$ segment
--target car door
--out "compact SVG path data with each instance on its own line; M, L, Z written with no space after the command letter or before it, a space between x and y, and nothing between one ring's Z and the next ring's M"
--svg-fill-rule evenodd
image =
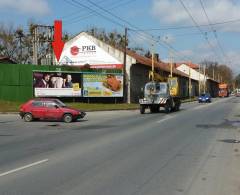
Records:
M46 101L48 102L45 102L46 109L45 118L48 119L60 119L62 116L62 112L60 107L58 106L57 105L55 102L51 101Z
M46 111L46 107L44 106L44 102L37 100L38 101L33 101L31 107L31 112L34 118L44 118L45 113Z

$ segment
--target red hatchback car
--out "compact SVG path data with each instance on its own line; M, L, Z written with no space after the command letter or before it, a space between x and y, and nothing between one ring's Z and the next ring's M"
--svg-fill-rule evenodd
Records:
M83 117L87 114L85 112L75 109L67 107L64 103L57 99L45 98L40 98L36 99L32 99L20 106L20 116L27 122L29 122L35 119L41 119L58 120L62 120L67 123L69 123L76 120L80 118L85 118Z

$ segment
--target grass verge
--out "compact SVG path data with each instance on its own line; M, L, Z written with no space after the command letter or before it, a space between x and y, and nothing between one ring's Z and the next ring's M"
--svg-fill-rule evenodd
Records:
M67 106L75 108L86 111L98 111L115 110L128 110L137 109L139 108L139 104L114 104L92 103L79 103L75 102L73 103L67 103L66 102ZM19 110L19 108L22 103L23 102L16 102L0 100L0 112L3 113L14 112L18 112ZM190 102L195 101L198 99L196 98L192 98L190 99L186 99L182 100L182 103Z
M66 103L66 105L70 107L75 108L86 111L95 111L114 110L125 110L138 109L140 105L136 104L107 104L95 103L97 104L89 103L91 104L85 103ZM19 110L19 108L22 103L23 102L13 102L0 100L0 111L1 113L14 112L18 112Z
M194 97L190 98L181 100L182 103L193 102L198 100L198 98L197 97Z
M20 102L15 102L0 100L0 112L18 112L19 110L19 108L22 103Z

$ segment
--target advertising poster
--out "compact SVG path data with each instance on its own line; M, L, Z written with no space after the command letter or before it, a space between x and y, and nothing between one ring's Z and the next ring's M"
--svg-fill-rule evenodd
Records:
M77 73L57 72L33 72L33 80L34 96L37 97L80 97L81 95L81 73Z
M83 96L86 97L122 97L123 95L123 77L122 75L108 74L84 74L83 77Z
M87 34L83 33L82 33L76 37L72 40L68 42L64 45L64 47L59 63L60 65L79 66L85 66L87 63L91 68L98 69L121 69L123 68L123 64L117 59L101 48L90 39L89 39Z

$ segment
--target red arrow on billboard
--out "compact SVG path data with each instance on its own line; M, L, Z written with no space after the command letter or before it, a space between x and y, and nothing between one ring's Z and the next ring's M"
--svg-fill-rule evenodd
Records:
M57 59L58 62L61 56L62 51L65 43L62 40L62 21L60 20L55 20L54 23L54 41L52 43L53 50L55 55Z

